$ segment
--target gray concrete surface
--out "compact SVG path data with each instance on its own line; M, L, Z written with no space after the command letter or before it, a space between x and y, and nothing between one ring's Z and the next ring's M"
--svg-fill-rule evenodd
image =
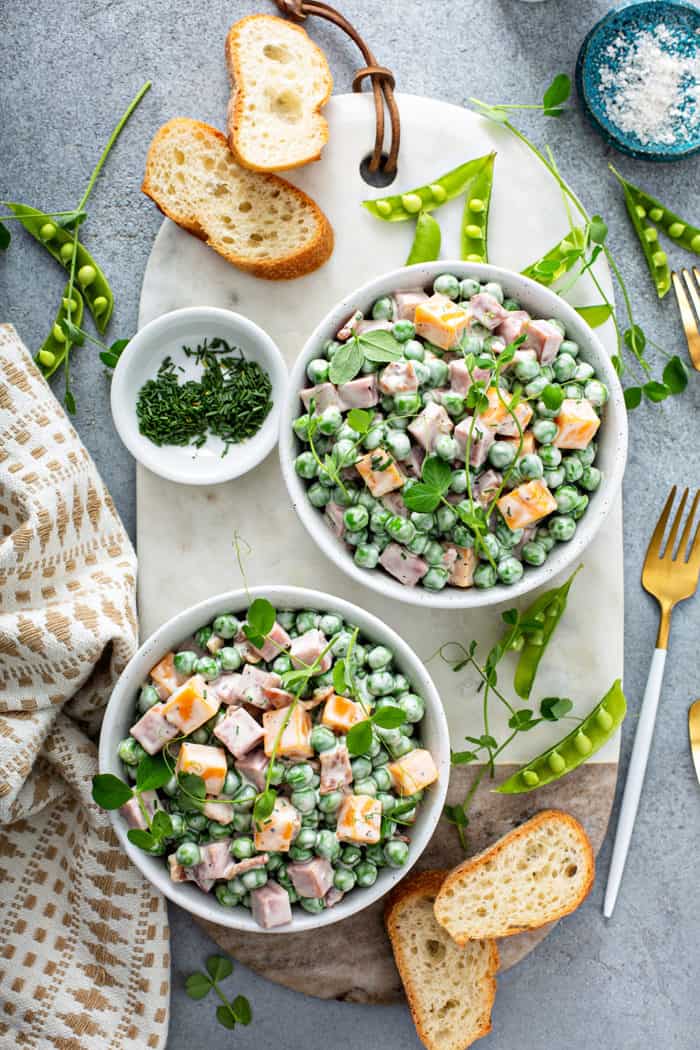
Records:
M146 145L154 129L168 117L185 114L220 124L228 94L221 49L230 22L257 9L272 11L272 3L170 0L1 0L3 59L0 75L0 196L58 209L72 207L118 113L145 78L155 85L113 154L90 203L89 242L112 279L118 302L111 329L114 338L133 332L142 272L161 219L138 191ZM700 915L697 874L700 837L700 791L693 775L687 744L686 711L700 690L697 671L699 606L697 599L677 611L659 721L641 810L616 916L607 924L600 915L610 851L609 840L599 859L599 879L586 905L559 926L535 954L500 981L492 1034L481 1045L492 1050L608 1047L617 1050L657 1047L691 1050L700 1044ZM550 0L541 4L494 0L475 6L437 0L342 0L341 8L366 33L379 59L394 68L400 88L461 103L471 95L495 101L536 99L555 72L573 69L577 49L588 27L609 8L603 0ZM191 1003L183 993L184 975L201 965L213 946L186 915L172 909L173 984L170 1050L288 1047L294 1050L399 1049L418 1045L406 1010L304 1000L239 968L226 986L249 995L256 1016L252 1027L230 1034L216 1024L213 1002ZM626 765L656 628L656 609L637 581L649 531L671 481L700 485L698 438L700 384L694 376L686 396L632 415L630 459L625 484L626 688L632 712L624 728L622 768ZM650 335L671 353L685 350L673 300L657 303L605 162L609 160L699 222L700 158L674 165L636 164L609 152L576 112L559 123L523 122L541 142L546 135L563 169L590 208L605 214L639 314ZM78 430L96 460L132 535L135 521L134 468L111 426L106 378L93 347L77 352L74 367ZM30 347L39 345L52 318L58 290L54 264L21 234L0 263L0 319L13 322ZM329 26L312 25L312 33L328 53L339 91L348 90L357 58L350 44Z

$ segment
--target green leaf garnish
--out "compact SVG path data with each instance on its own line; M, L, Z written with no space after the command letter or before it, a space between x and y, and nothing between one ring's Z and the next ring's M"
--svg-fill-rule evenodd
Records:
M141 759L137 767L136 786L139 791L157 790L168 782L172 775L171 771L162 753L151 756L147 754Z
M607 321L613 315L613 310L611 304L599 304L599 305L576 307L576 311L588 324L592 328L597 328Z
M252 1009L248 999L242 995L236 996L231 1005L237 1022L246 1026L250 1024L252 1020Z
M186 994L193 1000L204 999L213 988L221 1002L216 1011L217 1021L228 1030L233 1030L237 1023L248 1025L252 1019L252 1010L249 1002L245 996L238 995L230 1002L219 986L219 982L229 977L233 971L233 962L227 957L215 955L209 957L206 961L207 974L196 972L187 977L185 984Z
M116 810L126 803L133 797L133 791L131 787L117 776L110 774L96 774L92 780L92 797L98 806L106 810Z
M11 234L8 228L4 224L0 222L0 250L5 250L10 247L11 239Z
M557 697L546 697L541 700L540 705L540 713L543 718L549 721L557 721L567 715L573 709L573 704L571 700L567 698Z
M377 363L384 363L398 360L402 355L402 347L398 340L387 330L379 329L364 333L357 337L358 344L364 355L364 359Z
M663 371L663 382L673 395L681 394L686 388L688 383L688 369L680 357L674 355L666 364Z
M268 788L261 793L257 795L253 810L253 819L258 828L269 818L273 811L277 795L273 789Z
M398 705L388 704L378 709L372 716L371 720L374 724L384 729L392 729L397 728L406 722L406 717L404 712Z
M185 983L185 989L187 996L194 1000L199 1000L205 998L213 986L211 979L204 974L197 972L188 976Z
M127 833L127 837L130 842L145 851L149 851L159 844L159 840L148 831L136 828L132 828Z
M557 109L570 98L571 88L571 82L570 78L567 74L559 73L553 80L546 90L543 97L543 105L544 115L549 116L555 115L559 116L563 110Z
M356 756L365 753L371 747L372 741L372 728L370 720L366 719L352 726L347 735L346 740L346 745L349 753Z
M347 419L348 425L360 435L365 435L369 430L371 425L372 417L370 413L363 409L353 408L348 412Z
M329 373L329 380L336 385L341 385L352 380L360 372L364 358L363 352L356 339L352 338L335 353L330 362Z
M248 610L246 623L242 626L246 636L257 649L264 645L265 638L273 628L276 618L276 611L270 602L264 598L255 598L251 604Z
M206 969L213 982L220 981L231 975L233 971L233 964L229 957L217 955L212 955L206 961Z

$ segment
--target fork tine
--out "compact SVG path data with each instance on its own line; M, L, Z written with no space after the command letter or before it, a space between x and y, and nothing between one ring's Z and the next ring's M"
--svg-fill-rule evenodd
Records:
M697 314L700 316L700 297L690 272L683 268L682 274L691 299L695 308ZM695 277L697 278L698 270L694 268Z
M691 306L680 278L676 272L672 272L672 282L679 309L688 347L689 356L695 369L700 371L700 332L696 323Z
M647 558L655 557L659 557L661 545L666 526L675 499L677 488L673 486L653 533L647 551Z
M682 495L679 506L673 521L667 542L664 547L664 552L662 556L664 558L668 557L673 559L674 550L676 537L682 520L683 520L683 514L689 491L686 487Z
M681 536L678 547L677 557L684 561L691 557L687 552L691 531L700 497L700 491L697 490Z
M688 564L693 568L700 571L700 523L699 523L694 536L688 559Z

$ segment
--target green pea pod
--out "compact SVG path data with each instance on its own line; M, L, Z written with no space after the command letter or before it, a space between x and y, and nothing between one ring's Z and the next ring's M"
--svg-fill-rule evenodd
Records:
M642 202L643 196L642 192L622 178L612 167L611 169L622 185L627 211L642 248L646 263L655 286L659 299L663 298L668 292L671 286L670 269L666 253L660 248L658 241L658 232L655 225L647 219L647 209ZM662 218L665 210L659 205L659 211ZM700 239L697 246L700 250Z
M105 275L86 248L78 241L76 253L76 284L84 297L100 333L104 333L112 313L114 301L112 291ZM73 234L58 225L53 217L23 204L7 202L7 206L18 218L25 230L45 247L49 254L61 264L65 270L70 271L72 256L71 250L64 247L73 243Z
M67 284L53 326L36 355L35 359L45 377L49 378L60 366L69 354L72 343L62 330L61 322L68 318L68 297L69 284ZM77 326L81 326L84 309L83 297L74 285L71 298L72 304L70 315L70 321Z
M517 794L526 793L559 779L585 762L609 740L621 724L626 714L626 701L619 678L599 703L577 727L561 740L521 768L495 790L503 794Z
M465 202L462 220L461 235L461 258L466 261L487 263L488 259L487 240L489 207L493 184L494 165L496 154L491 153L480 170L474 174L465 188Z
M405 265L435 261L439 256L441 244L441 230L438 222L429 212L421 211L418 215L413 243Z
M363 206L379 219L390 222L405 221L415 217L421 212L431 211L444 203L461 195L472 178L489 160L493 154L473 159L459 166L430 183L402 193L362 202Z
M672 211L665 205L646 191L624 179L611 164L610 169L623 187L630 191L651 221L659 225L663 232L675 243L686 250L700 256L700 227L694 226Z
M571 269L582 256L585 244L585 233L582 227L574 227L567 235L540 258L521 271L522 274L545 286L549 286Z
M523 699L529 699L539 665L548 644L566 608L569 591L575 577L580 570L581 565L562 586L550 590L539 596L521 616L523 620L541 623L541 629L526 635L519 657L514 676L514 690Z

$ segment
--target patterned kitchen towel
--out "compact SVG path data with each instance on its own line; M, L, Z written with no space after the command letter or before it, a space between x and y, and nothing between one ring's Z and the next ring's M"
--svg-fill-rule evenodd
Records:
M128 1050L164 1047L167 1034L169 997L169 951L166 905L122 853L107 816L91 800L91 778L97 770L96 732L113 685L138 644L135 605L136 558L110 498L86 450L11 325L0 325L0 1047L80 1050Z

